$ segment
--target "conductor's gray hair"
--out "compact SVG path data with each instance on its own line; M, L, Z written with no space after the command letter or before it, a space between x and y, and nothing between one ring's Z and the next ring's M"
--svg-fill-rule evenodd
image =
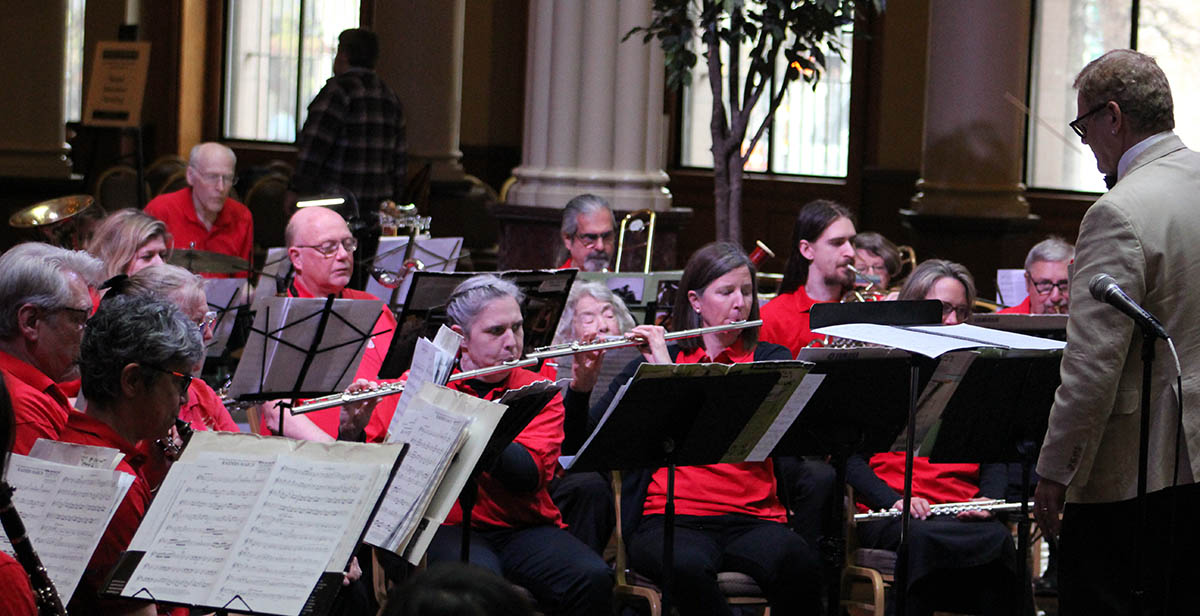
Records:
M572 286L554 338L554 343L558 344L578 340L578 336L573 329L573 320L578 301L585 296L589 296L602 303L606 303L612 306L616 317L619 331L614 333L625 333L632 329L636 324L631 314L623 300L602 283L594 281L578 281Z
M1075 250L1074 246L1057 236L1052 236L1035 245L1028 253L1023 266L1027 272L1035 262L1066 262L1074 258Z
M66 273L73 272L82 278L90 286L97 286L104 271L104 263L87 252L70 250L42 243L30 242L17 245L0 256L0 339L10 340L18 334L18 312L23 305L30 304L46 309L70 306L71 295Z
M111 403L121 397L121 372L130 363L164 369L171 365L193 366L203 358L202 334L198 326L187 318L177 306L163 299L145 295L122 295L106 300L87 323L80 350L80 366L83 394L89 401L99 404ZM148 381L160 372L150 367L142 371L144 380Z
M512 297L519 305L523 299L523 292L513 283L492 274L479 274L468 279L458 285L447 302L446 311L449 323L460 326L464 331L469 331L473 322L485 305L494 300L503 297Z

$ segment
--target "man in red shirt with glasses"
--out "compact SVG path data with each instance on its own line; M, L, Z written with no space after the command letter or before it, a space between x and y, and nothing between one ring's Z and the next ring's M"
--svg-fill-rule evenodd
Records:
M56 384L78 378L77 361L85 322L93 309L89 289L97 285L103 271L103 262L85 252L68 250L42 243L25 243L12 248L0 258L0 371L12 399L15 422L13 452L26 455L38 438L57 439L71 411L67 396Z
M582 271L605 271L611 266L615 248L615 219L610 206L603 198L590 194L584 194L571 199L564 208L561 230L562 239L567 257L559 269L576 268Z
M1028 253L1024 264L1027 298L1022 302L999 311L1001 313L1030 314L1067 314L1070 300L1069 277L1069 266L1074 258L1074 246L1058 237L1050 237L1035 245Z

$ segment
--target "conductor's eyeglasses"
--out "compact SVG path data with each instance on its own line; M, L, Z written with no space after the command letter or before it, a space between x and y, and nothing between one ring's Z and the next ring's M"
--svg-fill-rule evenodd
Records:
M1070 128L1081 138L1086 138L1087 130L1085 123L1086 119L1107 107L1108 102L1106 101L1090 110L1069 123Z
M352 237L348 237L341 240L330 240L317 245L299 245L298 248L310 248L317 251L327 258L336 256L339 246L345 249L348 254L354 253L358 245L357 240Z

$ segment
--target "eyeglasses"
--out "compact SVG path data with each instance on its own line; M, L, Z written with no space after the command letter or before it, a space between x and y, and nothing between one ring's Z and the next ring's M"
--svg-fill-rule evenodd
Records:
M238 178L235 174L203 173L198 173L199 177L206 183L211 184L215 184L220 180L224 180L224 184L227 186L232 186L237 182Z
M336 255L339 246L345 249L348 254L355 252L358 245L357 239L351 237L340 240L330 240L317 245L298 245L297 248L309 248L315 250L328 258Z
M214 325L218 317L218 313L214 311L207 311L201 319L196 323L201 330L206 330Z
M965 322L970 315L970 307L966 305L956 305L943 301L942 304L942 316L944 318L954 312L956 319L960 322Z
M1086 138L1087 129L1084 123L1086 119L1107 107L1108 103L1107 101L1090 110L1069 123L1070 128L1081 138Z
M1048 280L1032 281L1032 284L1039 295L1046 295L1051 293L1053 289L1057 288L1061 294L1065 294L1069 292L1069 280L1060 280L1056 282Z
M165 369L151 364L140 364L141 366L149 368L159 372L167 374L176 378L180 394L185 394L189 389L193 376L185 374L172 370Z
M50 311L66 312L71 315L70 320L77 328L82 329L86 324L86 322L90 316L90 310L77 308L69 306L58 306L47 309Z
M612 241L615 236L614 232L612 230L602 233L576 233L573 237L577 240L588 246L593 246L600 245L607 242Z

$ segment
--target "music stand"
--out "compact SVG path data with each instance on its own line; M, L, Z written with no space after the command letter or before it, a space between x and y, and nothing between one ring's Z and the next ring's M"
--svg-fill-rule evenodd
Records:
M1029 607L1032 574L1027 565L1030 540L1029 498L1031 494L1031 473L1046 430L1055 392L1060 384L1059 371L1061 352L1025 353L988 349L980 352L965 351L976 355L940 415L935 434L922 445L922 452L928 447L930 462L1004 463L1019 462L1022 469L1021 508L1018 523L1017 581L1022 613Z
M733 365L723 374L715 374L704 364L666 366L671 374L663 374L664 367L642 363L619 399L615 400L576 456L560 458L567 470L606 471L667 468L668 482L664 521L663 570L663 611L668 613L671 602L674 543L674 480L676 467L745 461L745 456L731 456L729 452L741 449L739 441L748 425L771 425L782 406L772 406L777 383L786 378L793 380L792 391L811 366L806 362L791 361ZM645 413L647 408L655 409L654 413Z
M415 271L431 271L454 272L462 251L463 238L459 237L434 238L419 236L414 240L407 236L381 236L374 259L362 265L362 267L378 268L395 274L401 274L403 278L395 288L387 288L373 276L369 276L366 281L365 291L386 301L394 312L398 310L400 300L407 297L412 279L411 274ZM408 248L411 240L413 244L411 254Z
M381 301L337 299L330 295L326 298L295 298L273 297L260 300L255 321L250 330L250 337L230 387L231 395L242 401L258 401L288 398L293 400L325 395L348 387L362 357L362 350L368 339L379 333L372 330L381 313ZM283 434L284 413L281 408L279 433ZM319 361L323 369L318 372L310 370Z
M453 291L460 283L478 273L472 272L441 272L417 271L411 275L412 282L403 309L397 319L398 328L379 373L380 379L398 378L410 365L417 338L424 337L432 339L441 325L446 324L445 307ZM576 270L514 270L498 274L500 278L514 282L524 295L521 308L524 319L524 345L526 354L536 348L549 345L552 341L571 286L575 278Z

